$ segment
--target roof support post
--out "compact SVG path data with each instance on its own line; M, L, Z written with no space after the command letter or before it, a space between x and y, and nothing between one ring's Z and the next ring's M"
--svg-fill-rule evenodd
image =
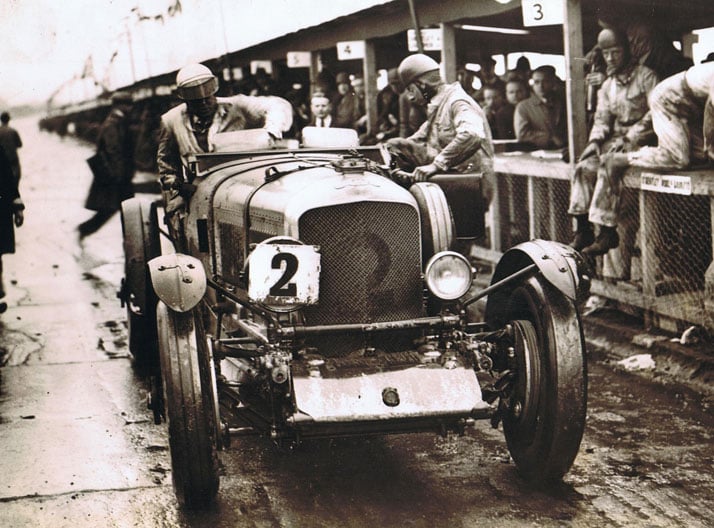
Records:
M442 35L442 48L441 53L442 73L444 78L447 83L454 83L457 79L456 41L455 34L455 27L451 24L443 23L439 25Z
M318 78L320 71L320 51L310 51L309 79L310 85L310 90L311 94L316 90Z
M566 74L566 92L568 127L568 145L571 164L575 161L586 145L587 132L584 72L584 63L581 0L564 0L564 18L563 31Z
M363 61L363 74L365 86L365 106L367 118L367 130L369 134L376 134L377 130L377 79L376 56L376 46L374 40L365 40L365 55Z

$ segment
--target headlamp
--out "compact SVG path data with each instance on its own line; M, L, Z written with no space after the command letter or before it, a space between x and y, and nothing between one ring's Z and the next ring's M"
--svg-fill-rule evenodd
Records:
M470 264L464 256L456 252L450 251L444 251L436 254L427 262L425 273L426 286L433 295L442 300L455 300L467 293L472 283L472 269Z

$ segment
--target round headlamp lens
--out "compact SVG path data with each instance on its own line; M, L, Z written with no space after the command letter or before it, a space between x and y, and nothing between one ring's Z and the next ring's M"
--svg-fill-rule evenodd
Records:
M471 285L472 279L472 269L470 264L464 256L458 253L450 251L438 253L431 258L427 264L425 273L427 286L430 292L439 299L446 300L455 300L467 293Z

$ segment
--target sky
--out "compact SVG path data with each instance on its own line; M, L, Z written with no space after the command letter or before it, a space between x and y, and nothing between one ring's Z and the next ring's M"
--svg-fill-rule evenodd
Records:
M62 84L72 84L73 93L67 95L81 98L92 93L94 82L90 74L85 81L67 82L76 77L80 79L87 65L96 78L113 88L131 84L133 78L139 79L177 69L190 62L203 60L271 38L378 4L388 0L0 0L0 101L11 106L46 101Z
M54 93L56 102L75 102L92 98L102 87L95 85L95 79L112 89L131 84L134 80L175 70L190 62L205 60L309 25L313 25L389 0L0 0L0 105L12 106L46 102ZM699 61L709 51L714 51L714 29L695 48L695 62Z

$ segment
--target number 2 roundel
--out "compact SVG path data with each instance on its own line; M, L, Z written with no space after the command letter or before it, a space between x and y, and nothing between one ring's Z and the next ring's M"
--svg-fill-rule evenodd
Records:
M314 304L318 301L319 291L320 255L318 247L300 244L266 243L260 243L251 253L249 257L248 286L248 293L251 300L269 305L285 307Z

